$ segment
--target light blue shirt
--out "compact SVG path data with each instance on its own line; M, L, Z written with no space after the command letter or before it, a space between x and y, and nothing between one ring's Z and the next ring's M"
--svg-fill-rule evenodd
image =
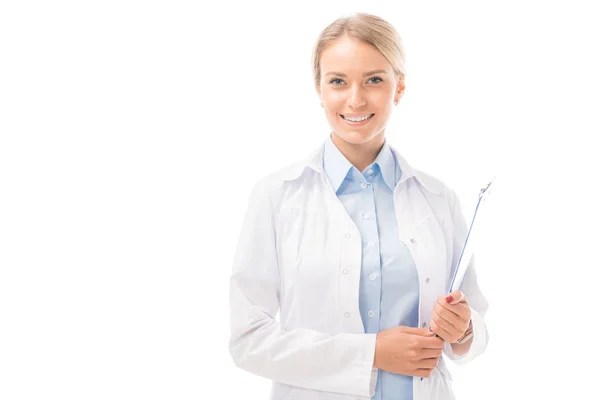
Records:
M386 140L375 161L361 172L349 162L332 141L331 134L326 141L323 156L323 167L337 195L360 233L362 245L362 259L359 300L359 307L365 333L374 333L400 325L414 327L418 327L419 284L416 266L408 249L399 239L393 201L393 191L401 176L402 172ZM374 400L413 400L413 377L379 370Z

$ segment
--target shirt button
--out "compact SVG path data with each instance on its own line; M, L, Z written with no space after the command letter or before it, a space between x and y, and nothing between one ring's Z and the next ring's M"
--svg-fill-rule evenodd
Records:
M427 277L425 280L426 283L429 283L430 279Z
M348 312L346 312L345 315L346 318L349 318L350 317L350 313Z
M362 183L361 186L363 189L367 188L368 186L368 184L366 183Z
M371 275L369 276L371 280L375 280L377 277L377 273L371 273L373 274L369 274Z
M347 233L343 236L347 239L351 237L351 234L349 233Z
M372 168L371 170L370 168L367 172L368 174L372 174L373 172Z
M366 244L370 247L374 246L374 242L372 241L370 241Z
M347 274L348 272L348 270L347 269L343 269L342 272L343 274Z
M369 317L372 317L376 314L372 311L369 311L368 314Z
M370 219L372 218L372 214L370 213L366 213L365 215L364 213L364 218L366 219Z
M415 244L416 243L416 239L415 238L411 238L410 241L411 243Z

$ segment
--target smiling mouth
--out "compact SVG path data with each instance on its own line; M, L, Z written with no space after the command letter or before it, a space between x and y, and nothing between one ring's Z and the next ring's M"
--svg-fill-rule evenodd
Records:
M354 119L352 120L345 117L344 115L340 114L339 114L342 119L351 124L360 124L364 123L372 118L375 114L369 114L368 117L364 118L365 117L358 119Z

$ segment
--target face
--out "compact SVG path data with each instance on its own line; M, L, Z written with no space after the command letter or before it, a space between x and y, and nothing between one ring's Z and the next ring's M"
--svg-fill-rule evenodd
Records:
M383 143L384 130L393 109L394 103L398 102L404 91L404 81L395 78L392 66L376 48L358 39L344 36L328 45L322 53L320 61L321 69L321 78L319 94L329 123L335 135L346 142L354 144L363 144L374 140ZM370 118L356 123L347 119L362 119L366 117Z

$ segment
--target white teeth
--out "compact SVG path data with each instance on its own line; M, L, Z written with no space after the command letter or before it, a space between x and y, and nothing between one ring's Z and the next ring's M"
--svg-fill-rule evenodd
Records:
M354 117L347 117L343 116L343 118L349 121L354 122L358 122L363 121L371 117L374 114L369 114L371 115L365 115L367 116L352 118Z

